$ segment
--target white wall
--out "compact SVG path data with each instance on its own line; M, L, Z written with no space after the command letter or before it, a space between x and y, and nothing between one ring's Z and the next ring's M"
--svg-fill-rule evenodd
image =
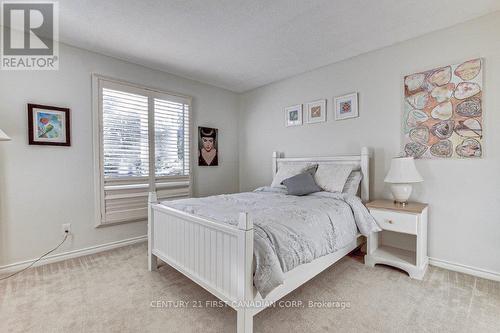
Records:
M495 13L457 26L321 68L244 94L240 102L240 190L248 190L271 183L271 155L274 150L283 152L287 155L321 155L358 152L361 146L373 147L375 154L372 172L372 198L390 197L389 190L384 184L383 180L392 157L400 152L400 116L402 111L403 75L479 57L485 58L484 87L484 158L479 160L417 160L417 166L426 181L417 187L413 199L430 203L429 242L429 253L431 257L500 273L500 176L500 40L497 35L500 30L500 13ZM283 107L314 100L328 98L328 123L305 125L300 127L284 128ZM332 110L332 97L354 92L359 91L360 118L334 122Z
M220 136L219 147L220 152L219 167L194 167L194 193L201 196L217 193L238 191L238 181L237 120L238 96L231 92L108 57L67 46L60 45L60 71L32 72L0 71L0 126L14 141L0 143L0 266L36 257L54 246L61 238L61 223L71 223L74 237L58 251L63 252L130 238L146 234L146 223L132 223L95 229L94 219L92 131L91 110L91 73L98 73L165 90L193 96L194 126L202 125L218 127ZM30 102L71 108L72 124L72 146L68 148L35 146L28 145L26 104Z
M12 137L13 141L0 144L0 266L32 258L49 249L60 240L61 223L71 223L74 238L58 252L68 251L143 235L147 232L145 223L134 223L95 229L93 217L93 180L91 102L91 73L94 72L192 96L195 125L217 126L220 130L220 166L215 168L195 168L195 194L200 196L251 189L271 182L271 154L275 149L291 155L316 155L357 152L362 145L375 149L372 173L372 197L391 197L383 181L390 159L400 151L400 117L402 106L402 76L406 74L477 57L485 58L484 87L485 133L484 158L480 160L419 160L417 164L426 181L417 188L413 199L430 203L429 252L432 257L500 273L500 262L496 255L500 250L500 179L497 175L500 163L500 79L500 40L497 36L500 26L500 12L461 25L338 63L251 91L240 96L224 90L61 44L61 70L45 72L0 72L0 127ZM31 146L27 145L27 121L26 106L27 102L69 107L72 111L72 148ZM284 128L283 107L320 98L328 98L328 122L292 128ZM358 90L360 98L360 118L336 122L332 120L331 97Z

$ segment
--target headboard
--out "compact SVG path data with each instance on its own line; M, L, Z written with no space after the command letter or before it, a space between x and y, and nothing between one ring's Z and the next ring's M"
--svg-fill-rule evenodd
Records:
M273 168L273 175L276 173L280 165L287 164L305 163L328 164L349 164L353 165L353 170L360 170L363 175L360 186L360 194L363 202L369 202L369 171L371 152L367 147L363 147L360 154L352 155L342 155L323 157L285 157L278 152L273 152L272 164Z

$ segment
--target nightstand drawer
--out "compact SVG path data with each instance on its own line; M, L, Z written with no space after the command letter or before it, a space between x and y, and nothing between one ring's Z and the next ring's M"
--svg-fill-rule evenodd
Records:
M417 235L417 225L418 215L402 213L392 211L376 210L370 210L370 212L377 222L382 229L392 231Z

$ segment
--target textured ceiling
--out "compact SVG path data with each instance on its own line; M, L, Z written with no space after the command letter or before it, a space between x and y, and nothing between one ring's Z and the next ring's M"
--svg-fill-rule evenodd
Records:
M500 9L500 0L295 0L144 0L65 0L60 2L60 39L65 43L94 51L238 92L242 92L316 68L469 20Z

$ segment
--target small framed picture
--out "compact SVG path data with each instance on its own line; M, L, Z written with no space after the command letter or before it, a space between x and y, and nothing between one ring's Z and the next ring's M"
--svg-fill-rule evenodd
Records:
M307 103L307 115L306 113L307 118L306 119L308 124L314 123L325 122L326 120L326 100L317 100L319 101L315 101Z
M36 104L28 104L28 121L29 143L31 145L71 146L70 133L70 109Z
M297 105L287 107L284 109L285 113L285 125L286 127L302 125L303 121L302 116L303 111L302 108L302 103Z
M335 120L341 120L351 118L355 118L359 116L358 111L358 93L349 94L342 96L334 98L335 110Z

